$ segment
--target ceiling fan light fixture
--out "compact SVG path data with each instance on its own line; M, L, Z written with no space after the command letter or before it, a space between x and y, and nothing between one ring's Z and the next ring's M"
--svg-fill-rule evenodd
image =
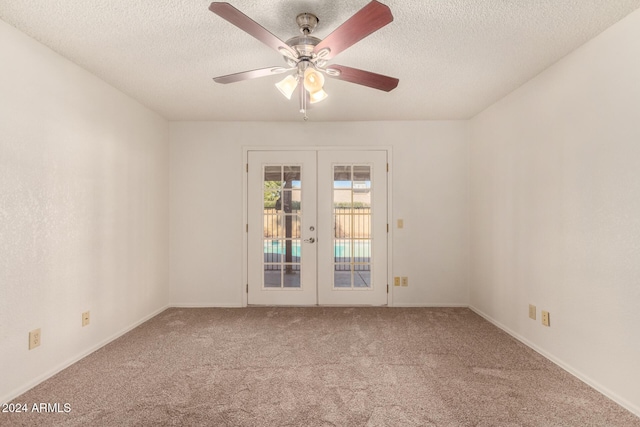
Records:
M323 75L315 69L309 66L304 72L304 86L307 91L312 95L319 91L322 91L325 79Z
M313 104L322 101L328 97L328 94L322 89L320 89L320 90L310 94L310 103Z
M277 88L286 98L290 100L294 91L298 85L298 79L292 75L289 75L279 82L275 84Z

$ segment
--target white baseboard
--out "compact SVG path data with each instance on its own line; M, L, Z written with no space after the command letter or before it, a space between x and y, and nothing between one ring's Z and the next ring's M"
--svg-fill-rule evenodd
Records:
M469 308L469 304L457 303L447 303L427 304L405 303L394 303L389 307L398 307L409 308L413 307L418 308Z
M585 374L575 369L567 363L541 348L524 337L518 334L501 323L497 321L480 310L470 305L469 308L474 312L505 332L532 349L561 368L577 378L591 387L640 418L640 408L627 400L621 397L606 387L603 386Z
M75 363L101 348L147 321L169 308L170 306L167 305L155 311L130 325L119 331L95 345L75 356L74 356L41 375L40 375L27 383L4 396L0 397L0 403L7 403L34 387Z
M243 308L243 306L242 305L232 304L204 304L206 305L200 304L173 304L168 307L169 308Z
M304 305L300 306L294 305L287 306L277 305L259 305L253 304L249 305L221 304L210 305L194 304L173 304L168 308L235 308L258 307L268 307L272 306L287 307L376 307L371 305L324 305L320 306L314 305ZM469 308L468 304L456 303L430 304L400 303L396 303L386 306L389 307L404 307L408 308L412 307L421 308Z

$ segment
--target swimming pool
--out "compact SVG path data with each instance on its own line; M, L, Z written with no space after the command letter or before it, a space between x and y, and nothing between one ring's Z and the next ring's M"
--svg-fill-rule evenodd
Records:
M352 256L359 258L369 258L371 255L371 242L367 240L361 241L340 241L334 242L334 257L339 258L348 258ZM286 251L286 242L279 240L266 240L264 243L263 253L267 255L283 255ZM291 255L295 257L300 257L301 248L299 239L291 242Z

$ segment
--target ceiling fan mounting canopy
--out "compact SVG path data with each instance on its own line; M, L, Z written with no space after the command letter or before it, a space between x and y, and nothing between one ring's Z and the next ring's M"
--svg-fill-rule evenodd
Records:
M296 17L296 21L302 34L306 35L311 33L315 28L319 22L317 16L311 13L301 13Z

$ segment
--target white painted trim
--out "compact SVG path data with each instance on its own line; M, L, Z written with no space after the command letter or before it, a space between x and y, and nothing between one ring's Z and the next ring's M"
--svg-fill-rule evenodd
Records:
M288 146L244 146L242 151L246 154L249 151L391 151L391 146L382 145L378 146L299 146L292 145Z
M77 355L58 365L52 369L37 377L20 387L12 391L6 395L0 398L0 403L7 403L31 389L84 358L132 330L171 307L167 305L157 310L119 331L102 341Z
M248 285L248 233L246 228L248 224L248 172L246 168L248 167L248 152L252 150L243 147L242 158L243 159L242 166L242 189L243 193L242 198L242 215L243 219L241 233L242 231L242 253L241 274L242 280L240 284L241 300L241 306L246 307L248 303L247 287Z
M567 372L602 394L615 402L635 415L640 417L640 407L636 406L627 400L621 397L609 389L573 367L535 344L494 319L478 309L470 305L469 307L472 311L532 349Z
M393 203L392 194L393 184L392 180L393 172L393 154L392 147L387 147L387 165L388 169L387 178L387 223L390 231L387 234L387 283L388 287L387 304L388 307L394 307L394 295L393 272L393 240L394 230Z

